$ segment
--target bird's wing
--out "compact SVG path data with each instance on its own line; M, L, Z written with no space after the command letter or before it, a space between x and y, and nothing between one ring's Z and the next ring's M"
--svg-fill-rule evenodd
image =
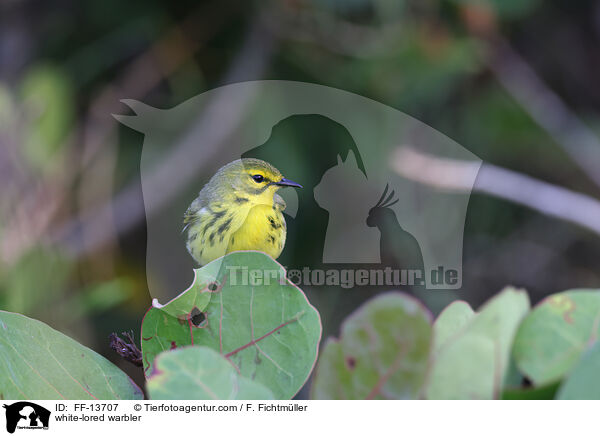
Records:
M200 220L200 219L203 214L203 209L202 202L200 197L197 197L188 208L184 214L183 221L184 226L182 230L182 233L186 231L189 226L195 223Z

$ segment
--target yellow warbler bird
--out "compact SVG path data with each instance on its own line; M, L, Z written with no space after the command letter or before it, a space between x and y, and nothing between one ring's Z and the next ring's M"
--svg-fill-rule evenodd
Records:
M187 250L201 266L232 251L249 250L256 250L264 252L276 259L282 252L286 239L286 223L282 212L286 206L285 201L275 192L284 186L299 187L303 186L283 177L280 171L265 161L251 158L247 158L234 161L220 168L200 192L197 198L191 203L184 216L184 231L187 231Z

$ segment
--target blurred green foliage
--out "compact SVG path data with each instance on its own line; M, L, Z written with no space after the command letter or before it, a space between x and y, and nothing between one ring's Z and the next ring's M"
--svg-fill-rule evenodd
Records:
M71 130L75 111L73 89L70 79L54 65L34 66L23 79L18 99L24 104L25 120L23 144L23 152L35 171L41 171L52 165L60 164L61 162L57 155L67 144L67 137Z
M172 2L66 1L50 3L37 0L0 3L0 308L39 318L108 355L108 333L136 328L148 305L145 263L145 222L142 216L126 231L119 231L116 211L102 209L124 191L133 192L125 215L143 206L139 177L142 135L118 125L110 114L126 111L118 100L131 97L165 109L231 80L276 79L307 81L343 89L377 100L410 114L442 132L486 161L598 198L600 190L565 153L556 140L536 123L531 115L500 83L487 64L496 40L510 45L576 116L600 133L599 63L595 61L600 31L597 18L600 9L596 1L478 0L301 0L254 2ZM598 288L600 248L598 236L567 223L501 200L476 194L471 198L465 231L463 288L458 292L437 291L422 297L436 313L451 299L461 298L476 307L508 283L528 289L533 303L561 289ZM340 321L366 299L341 290L318 296L324 307L330 307L331 335L338 334ZM248 48L257 31L264 39L259 46L268 48L263 67L234 69L240 59L259 57ZM295 149L289 156L301 162L297 169L310 179L315 172L293 130L286 137ZM87 252L100 228L108 236ZM334 308L327 300L338 301L340 294L350 298ZM311 231L310 216L301 227ZM302 252L298 244L288 248Z

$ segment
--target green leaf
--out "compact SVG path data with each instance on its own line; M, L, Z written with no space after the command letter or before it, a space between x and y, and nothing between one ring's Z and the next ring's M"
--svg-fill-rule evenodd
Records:
M600 292L592 290L571 290L549 296L539 303L523 322L517 333L513 350L515 361L520 371L530 379L534 385L544 385L561 380L575 365L591 342L595 341L600 331Z
M593 346L584 354L582 358L560 387L557 397L557 399L569 400L573 399L582 400L592 399L596 400L600 399L600 379L598 376L600 373L600 342L595 342Z
M155 303L145 316L142 326L142 348L147 376L152 372L153 360L162 351L186 345L201 345L209 347L225 356L242 375L260 383L270 389L277 399L292 398L305 383L314 365L321 333L321 325L318 312L310 304L301 290L285 279L285 270L269 256L259 252L234 252L197 270L194 282L189 289L164 306ZM251 275L261 275L264 280L252 284Z
M127 375L103 357L91 350L43 323L15 313L0 311L0 393L4 399L77 399L87 400L92 399L143 399L142 393Z
M468 303L461 301L455 301L447 306L440 314L433 325L433 339L432 352L437 353L443 344L444 344L459 332L475 317L475 313Z
M147 385L149 396L155 400L243 400L274 399L273 393L261 384L239 375L226 358L210 348L194 346L161 353L156 359L155 372L148 378Z
M487 302L480 311L457 334L446 340L432 357L425 393L427 399L490 399L499 397L509 365L512 341L519 324L529 309L529 300L526 292L507 288Z
M425 376L431 337L431 317L428 311L416 300L402 293L395 292L381 295L369 301L346 319L342 326L340 340L329 339L320 357L311 393L312 399L408 399L417 398Z

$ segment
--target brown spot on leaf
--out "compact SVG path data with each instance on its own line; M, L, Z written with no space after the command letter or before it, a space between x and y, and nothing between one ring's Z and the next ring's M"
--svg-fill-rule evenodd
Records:
M194 307L190 314L189 319L192 324L196 327L199 328L203 328L207 326L208 322L205 313L200 311L197 307Z
M226 281L226 278L222 278L222 282L221 283L217 280L211 282L206 285L206 290L213 293L219 292L223 287Z

